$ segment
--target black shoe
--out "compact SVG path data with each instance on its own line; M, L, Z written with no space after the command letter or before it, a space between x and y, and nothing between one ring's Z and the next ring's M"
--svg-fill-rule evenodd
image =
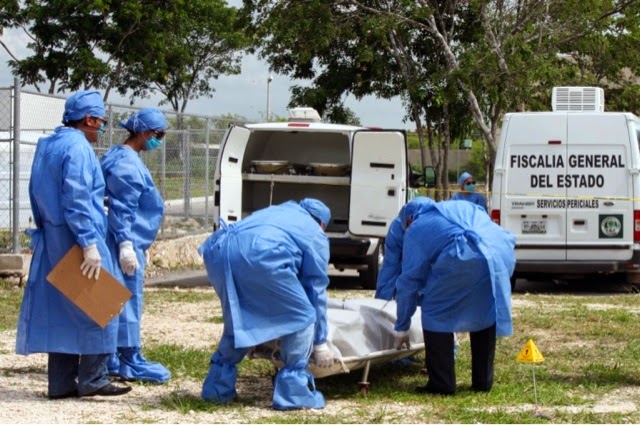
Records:
M125 394L131 391L133 387L127 386L117 386L110 383L93 392L82 395L83 397L102 396L117 396Z
M73 390L73 391L66 393L58 395L48 395L49 400L56 400L70 398L75 398L79 397L78 391L77 390Z

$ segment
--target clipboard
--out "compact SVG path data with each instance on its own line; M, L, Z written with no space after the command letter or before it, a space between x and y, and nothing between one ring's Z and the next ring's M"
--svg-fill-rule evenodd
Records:
M45 278L103 329L112 319L118 316L124 305L132 295L129 290L102 267L98 279L90 279L82 275L80 267L84 259L82 248L76 243L64 256Z

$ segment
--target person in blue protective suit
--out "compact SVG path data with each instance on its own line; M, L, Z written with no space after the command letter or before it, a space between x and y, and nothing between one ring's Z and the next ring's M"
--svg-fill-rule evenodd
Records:
M273 408L280 410L311 408L324 408L324 396L316 390L313 376L306 369L311 353L318 367L330 367L333 363L333 356L327 345L326 288L329 281L327 273L329 254L329 242L324 230L332 217L329 208L319 200L307 198L298 203L291 201L259 210L239 222L228 225L220 219L221 228L206 240L199 250L203 256L209 279L220 299L223 311L224 329L217 350L211 358L209 372L203 384L202 396L205 400L226 403L236 396L237 365L254 345L281 338L280 355L284 365L274 379Z
M106 218L104 208L105 184L98 160L90 144L97 142L105 127L105 110L101 95L96 91L79 91L66 100L62 122L64 126L58 127L52 135L41 138L38 142L32 166L29 192L35 228L28 231L32 238L31 245L33 256L18 321L16 353L26 355L33 353L48 353L48 398L53 399L98 395L111 396L120 395L130 391L131 387L111 384L107 372L107 360L116 347L117 320L113 320L103 329L46 280L46 276L75 243L83 249L82 274L91 279L98 279L101 267L113 274L114 268L106 243Z
M420 214L420 206L426 204L426 197L416 197L402 207L398 215L391 223L385 239L383 264L378 276L376 288L375 298L380 299L389 300L394 299L396 288L396 281L401 272L403 236L406 230L407 222L414 219Z
M475 180L471 174L467 172L463 172L458 179L458 183L461 189L461 191L454 194L451 198L451 200L465 200L473 203L483 208L487 213L487 205L486 198L482 194L475 192L475 187L476 183Z
M493 383L496 336L507 336L512 334L510 277L515 265L515 239L513 235L493 222L481 207L468 202L432 202L405 232L403 252L412 254L403 256L401 273L396 284L397 313L395 347L399 349L409 344L408 331L412 315L416 310L417 300L421 298L422 322L426 354L426 367L429 378L426 386L418 387L417 391L441 394L454 394L456 386L454 359L454 332L470 332L472 363L472 388L477 391L490 391Z
M110 375L119 377L124 380L163 383L168 381L171 376L170 371L161 364L147 361L141 352L140 328L143 306L143 285L145 265L147 264L147 251L155 239L164 214L164 202L152 179L149 171L138 154L142 151L150 151L159 147L165 134L167 123L162 112L154 108L145 108L134 114L125 122L119 122L120 126L128 131L128 136L124 143L113 147L106 152L102 158L102 168L106 184L106 192L109 206L107 243L111 252L114 264L119 264L118 272L119 276L133 295L125 305L119 317L117 352L111 355L108 365Z

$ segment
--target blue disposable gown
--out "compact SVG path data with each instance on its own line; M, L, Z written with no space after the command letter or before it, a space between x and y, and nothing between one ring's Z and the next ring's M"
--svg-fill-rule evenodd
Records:
M479 206L483 208L486 213L487 209L486 198L482 194L475 192L465 193L461 192L457 192L452 196L450 200L464 200L470 202Z
M200 250L203 255L209 278L221 300L225 326L233 329L235 348L250 347L302 330L315 323L314 344L326 343L327 333L326 304L326 288L329 281L327 273L329 254L328 238L310 214L293 201L257 211L237 223L222 227L206 240Z
M137 152L125 145L117 145L108 150L102 158L102 168L106 184L106 192L109 201L108 230L107 242L119 277L133 294L121 313L119 319L118 347L137 347L141 346L140 335L140 326L143 304L143 285L145 265L145 252L155 240L164 212L164 202L152 179L148 169ZM122 273L119 264L119 244L124 241L131 241L138 260L139 265L133 276Z
M512 335L510 277L515 265L515 239L512 234L491 221L488 215L479 207L470 203L445 201L438 203L433 202L407 230L404 237L403 252L410 253L403 256L402 272L397 282L397 315L396 330L403 331L409 328L411 317L416 309L416 300L422 295L421 307L423 329L436 332L470 332L482 330L496 323L498 337Z
M423 197L416 197L409 203L402 207L398 215L391 223L387 234L385 238L385 244L383 264L378 276L376 288L375 298L380 299L390 300L394 298L396 289L396 280L400 276L402 268L402 253L403 241L405 230L402 221L407 219L406 214L410 209L412 220L417 219L424 209L428 209L430 202L429 198Z
M385 238L384 257L382 267L379 272L376 287L375 298L379 299L390 300L394 298L396 281L401 271L402 247L404 232L400 218L396 217L391 223L387 234Z
M38 142L32 166L29 192L34 222L38 229L31 230L33 257L18 320L16 351L19 355L40 352L78 354L100 354L114 352L116 348L117 321L113 320L103 329L98 325L46 280L46 276L75 243L84 248L95 243L102 258L102 266L110 273L115 273L106 243L106 217L103 209L105 186L99 162L84 134L78 130L66 127L58 127L53 135L41 138Z

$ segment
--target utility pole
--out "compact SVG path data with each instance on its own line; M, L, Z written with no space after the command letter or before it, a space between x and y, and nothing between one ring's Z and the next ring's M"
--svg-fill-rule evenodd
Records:
M266 116L266 122L270 122L270 83L272 82L273 78L271 74L268 76L267 83L267 97Z

